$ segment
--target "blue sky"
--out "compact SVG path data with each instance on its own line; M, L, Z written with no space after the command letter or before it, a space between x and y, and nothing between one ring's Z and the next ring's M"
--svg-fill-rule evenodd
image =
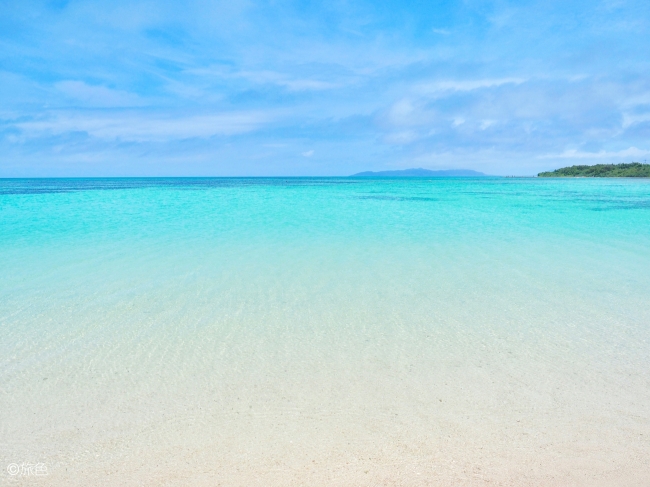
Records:
M434 169L469 168L492 174L527 175L566 165L650 160L650 4L647 0L537 1L338 1L242 1L0 0L0 176L242 175L345 175L360 171L422 167Z

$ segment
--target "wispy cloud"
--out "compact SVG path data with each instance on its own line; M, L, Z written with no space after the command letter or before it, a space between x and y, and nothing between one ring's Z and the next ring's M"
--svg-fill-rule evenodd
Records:
M636 124L650 122L650 111L645 113L639 113L635 114L629 113L623 113L622 116L623 120L622 121L622 128L626 129Z
M129 107L143 105L144 101L137 95L125 91L112 89L102 86L97 86L89 85L82 81L67 80L55 83L55 88L74 103L95 107Z
M236 112L194 115L181 115L177 114L155 115L137 112L101 113L86 113L65 112L52 114L45 119L15 123L14 125L27 138L43 137L73 132L81 132L98 139L143 142L176 140L192 138L203 138L220 135L224 136L247 133L256 130L273 119L272 114L260 112Z
M308 78L295 78L288 74L269 70L250 71L246 70L242 71L235 71L218 66L209 68L191 69L186 72L203 77L229 79L243 79L255 85L261 85L270 84L285 88L290 91L318 91L334 89L344 85L339 81L328 81L320 79Z
M413 92L424 95L438 95L447 92L466 92L488 88L499 87L505 85L518 85L527 81L525 78L521 78L507 77L509 78L487 79L444 80L421 83L415 86Z
M236 76L244 78L256 84L274 84L286 88L291 91L308 91L312 90L317 91L333 89L341 86L341 84L329 81L325 81L316 79L296 79L285 74L271 71L244 71L235 74Z

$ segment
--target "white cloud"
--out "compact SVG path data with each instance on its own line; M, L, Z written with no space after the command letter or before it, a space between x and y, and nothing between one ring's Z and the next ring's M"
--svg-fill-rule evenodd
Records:
M419 134L414 131L405 130L407 131L401 131L388 134L384 139L386 143L399 145L408 144L420 138Z
M411 127L427 125L433 123L436 117L436 111L426 108L422 103L417 100L413 100L404 98L397 101L390 106L388 110L379 114L379 121L392 127Z
M276 83L289 89L289 91L309 91L311 90L316 91L332 89L339 87L341 85L334 83L316 80L303 79L299 79L295 80L281 80Z
M392 105L389 111L389 118L391 122L396 125L406 125L414 123L414 114L416 110L411 100L406 99L402 99Z
M480 89L497 87L508 84L520 85L528 80L524 78L500 78L496 79L488 79L466 80L459 81L455 80L438 81L429 83L423 83L415 86L414 92L424 95L437 95L446 92L466 92Z
M194 75L225 78L239 78L247 80L255 84L272 84L286 88L289 91L319 91L333 89L343 86L343 83L306 78L298 78L279 72L267 70L252 71L248 70L233 72L218 66L205 68L187 70L187 72Z
M486 119L488 120L482 120L480 124L480 128L481 130L485 130L491 126L497 123L497 121L496 120L492 120Z
M290 91L307 91L312 90L316 91L336 88L340 86L339 84L326 81L310 79L296 79L282 73L271 71L243 71L235 74L236 77L241 77L258 84L275 84L286 88Z
M639 123L650 121L650 113L640 114L629 114L623 113L623 120L622 125L623 129L626 129L634 124Z
M190 138L203 138L219 135L231 135L250 132L258 128L272 119L271 114L259 112L231 112L183 116L173 114L159 115L134 112L123 112L119 113L98 113L94 114L76 113L58 113L48 119L16 123L14 126L21 130L27 137L37 137L51 135L58 135L71 132L84 132L93 137L101 139L116 139L141 142L185 139Z
M645 105L650 104L650 91L641 91L638 93L633 94L631 93L627 93L621 104L623 107L630 108L638 107L640 105Z
M122 107L143 105L142 100L136 95L123 91L111 89L103 86L93 86L81 81L68 80L59 82L55 84L55 88L67 97L72 99L82 104L97 107Z
M313 150L308 150L310 151L302 152L301 155L305 157L309 157L313 156L315 151Z

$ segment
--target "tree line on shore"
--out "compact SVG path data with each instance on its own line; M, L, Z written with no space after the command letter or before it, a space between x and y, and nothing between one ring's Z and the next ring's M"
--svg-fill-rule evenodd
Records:
M612 164L582 165L576 165L569 167L562 168L552 171L538 173L538 177L650 177L650 164L643 164L636 161L631 163Z

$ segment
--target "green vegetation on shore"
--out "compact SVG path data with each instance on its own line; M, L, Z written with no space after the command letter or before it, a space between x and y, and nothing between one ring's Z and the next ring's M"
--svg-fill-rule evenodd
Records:
M631 163L613 164L599 164L591 166L585 165L579 165L558 169L554 171L538 173L538 177L650 177L650 164L644 164L636 162Z

